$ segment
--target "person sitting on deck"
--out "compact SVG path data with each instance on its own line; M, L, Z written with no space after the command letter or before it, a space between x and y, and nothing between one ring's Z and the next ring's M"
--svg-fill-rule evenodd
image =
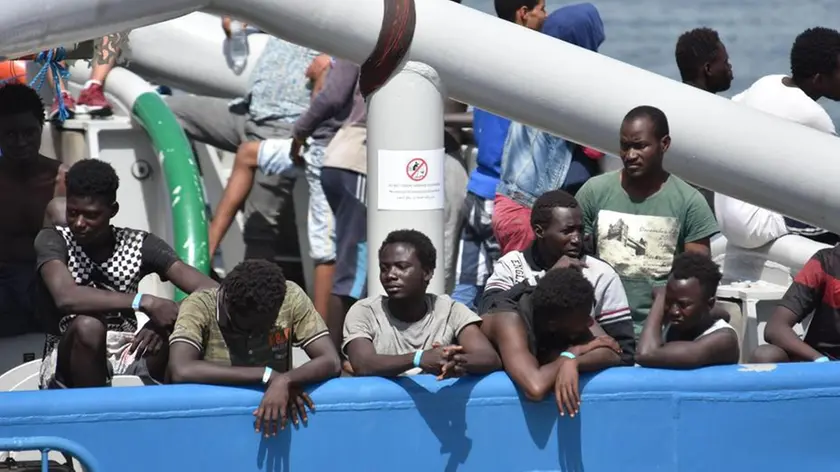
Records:
M290 416L294 424L307 421L305 407L313 408L311 400L302 388L338 376L340 369L339 356L329 337L326 325L301 287L285 278L281 269L271 262L262 260L246 260L237 265L224 279L218 288L195 292L182 303L174 331L170 339L169 375L171 383L198 383L228 385L265 385L265 392L258 408L254 412L258 432L263 431L266 436L276 434L278 425L284 429ZM311 360L300 367L293 369L291 344L302 347Z
M585 278L593 285L595 292L595 302L592 313L594 319L621 347L625 362L630 363L635 351L635 336L627 298L619 276L609 264L592 256L583 254L583 225L580 207L572 195L562 190L552 190L538 197L531 212L531 223L536 239L526 251L512 251L501 258L496 264L486 287L479 312L483 314L491 310L494 304L506 298L506 292L517 284L524 282L533 287L544 276L547 270L570 267L581 270Z
M479 328L481 319L464 305L453 300L446 295L436 295L425 292L435 270L436 250L427 236L415 230L400 230L389 233L379 251L380 281L387 295L371 297L359 301L350 308L345 321L342 347L356 375L394 377L407 372L415 373L419 370L442 378L473 374L485 374L500 368L498 356Z
M64 195L64 176L65 168L60 162L40 154L41 140L44 122L44 106L37 92L28 86L19 84L7 84L0 87L0 186L3 190L0 194L0 290L0 337L15 336L31 332L42 332L35 318L36 256L32 245L45 222L45 213L52 198Z
M738 336L732 326L712 313L716 300L716 291L722 275L717 265L707 256L696 253L683 253L675 258L664 292L660 292L652 307L642 332L635 362L644 367L690 369L713 365L734 364L738 362L740 353Z
M710 238L718 232L717 224L709 206L701 194L687 183L664 169L663 160L671 142L667 118L661 110L650 106L640 106L629 111L623 120L620 131L620 156L624 166L621 170L594 177L584 184L576 196L583 211L585 232L592 236L596 254L617 270L627 293L637 334L640 332L653 300L652 293L655 286L659 290L667 278L674 257L683 252L698 252L708 256L710 252Z
M767 344L758 347L752 354L751 361L757 363L810 362L824 362L840 358L840 292L837 287L840 274L840 245L817 251L797 274L765 327L764 337ZM803 341L793 328L796 324L803 322L812 312L813 316Z
M168 352L166 341L179 309L173 301L138 292L138 285L146 275L154 273L186 292L216 286L215 282L180 260L172 248L156 236L145 231L111 226L119 208L116 198L119 181L117 174L108 163L92 159L76 162L66 174L66 215L68 226L45 227L35 239L36 267L43 283L44 296L36 311L48 328L40 379L42 388L68 388L106 386L113 375L136 375L158 381L163 380ZM144 312L150 319L138 333L135 311Z
M483 315L482 330L499 352L506 372L522 390L526 398L532 401L541 401L553 386L559 411L563 416L567 411L572 417L578 412L580 401L578 385L579 373L597 371L613 366L622 365L621 349L617 342L606 334L590 316L595 302L594 288L579 269L568 267L549 270L533 287L526 282L518 284L509 291L506 303L497 305L490 313Z

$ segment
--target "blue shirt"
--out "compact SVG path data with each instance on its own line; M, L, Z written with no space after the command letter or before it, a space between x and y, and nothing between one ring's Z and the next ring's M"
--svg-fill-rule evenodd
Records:
M494 199L501 172L501 166L504 144L511 121L483 110L475 108L473 112L473 129L476 143L478 148L477 163L477 168L471 173L467 188L469 192L487 200Z

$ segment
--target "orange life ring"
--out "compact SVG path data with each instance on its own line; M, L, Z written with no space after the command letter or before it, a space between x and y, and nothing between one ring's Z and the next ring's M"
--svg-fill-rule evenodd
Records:
M26 66L25 61L19 60L10 60L6 61L0 61L0 82L5 83L11 82L12 83L26 84Z

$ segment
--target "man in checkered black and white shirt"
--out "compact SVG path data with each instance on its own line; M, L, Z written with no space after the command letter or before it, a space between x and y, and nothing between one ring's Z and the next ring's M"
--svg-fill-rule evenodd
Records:
M119 179L111 165L98 160L84 160L75 164L66 174L66 226L47 227L35 239L36 263L42 293L36 310L47 332L44 357L41 368L41 388L66 388L106 386L113 375L136 375L159 382L163 380L168 356L168 339L178 312L178 307L173 301L137 292L140 279L153 272L187 293L217 286L215 282L180 260L172 248L155 235L139 230L111 226L110 222L120 209L116 199ZM151 319L137 332L136 310L145 313Z

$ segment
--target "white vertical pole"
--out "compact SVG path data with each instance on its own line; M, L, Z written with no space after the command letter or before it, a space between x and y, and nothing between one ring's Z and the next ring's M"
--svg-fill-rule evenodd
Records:
M437 250L436 269L428 289L430 293L444 293L443 243L444 229L444 182L443 101L445 95L439 78L435 70L422 63L408 62L383 86L368 98L367 173L368 218L367 223L368 251L368 296L375 296L384 293L379 281L378 252L382 242L391 231L402 229L414 229L425 233L431 240Z

